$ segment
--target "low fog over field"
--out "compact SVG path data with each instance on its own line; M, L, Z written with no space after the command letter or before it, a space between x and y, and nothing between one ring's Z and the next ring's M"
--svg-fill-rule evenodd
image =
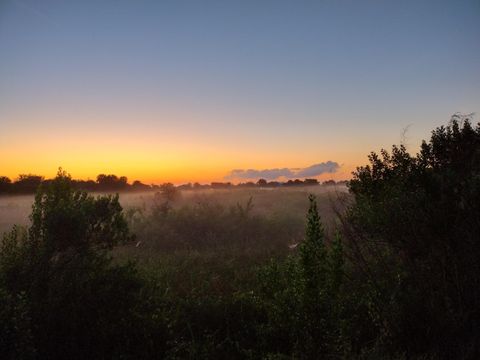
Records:
M308 204L308 194L320 194L319 206L321 215L330 220L332 215L331 202L339 193L344 193L348 190L344 184L335 186L315 186L307 187L244 189L221 190L213 189L189 191L181 191L180 196L171 203L172 207L179 208L201 203L220 204L227 207L246 204L252 197L252 213L264 215L281 214L288 215L303 221ZM1 195L0 200L0 233L10 230L13 225L25 226L29 224L29 216L35 195ZM160 201L156 191L147 191L149 192L120 193L120 201L125 211L139 208L149 212L152 206ZM99 196L100 193L93 193Z
M32 195L6 195L4 196L0 196L0 233L9 230L14 225L21 225L23 226L28 224L28 217L31 211L31 207L33 202L34 196Z

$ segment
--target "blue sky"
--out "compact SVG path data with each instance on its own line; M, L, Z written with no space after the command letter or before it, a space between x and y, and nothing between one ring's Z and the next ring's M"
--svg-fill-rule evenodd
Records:
M413 151L435 126L445 124L454 112L479 112L480 98L480 1L448 1L53 1L2 0L0 7L0 150L8 176L21 171L54 173L58 165L71 168L72 175L91 176L102 167L151 180L173 178L186 181L189 168L195 163L197 172L204 168L208 178L219 179L234 169L303 168L331 160L342 165L344 177L372 151L399 142L402 130L411 123L407 135ZM111 147L121 159L122 151L136 154L140 163L130 168L112 157ZM22 157L6 161L5 156L17 153L26 138L31 146L22 150ZM92 148L99 150L80 158L79 152ZM28 161L34 154L46 160L33 163ZM149 158L151 152L159 153L159 159ZM64 149L73 143L76 151Z

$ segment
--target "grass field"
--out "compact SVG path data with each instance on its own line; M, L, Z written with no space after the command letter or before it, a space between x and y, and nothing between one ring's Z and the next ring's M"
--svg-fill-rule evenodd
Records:
M275 189L256 189L210 190L183 191L179 199L171 205L176 209L200 203L220 204L224 206L234 206L238 203L245 204L252 196L254 214L270 216L276 214L290 216L303 224L305 212L308 206L308 194L312 193L318 195L320 215L327 219L332 219L331 204L337 197L338 193L345 193L347 189L343 184L336 186L321 186ZM1 195L0 200L0 233L10 230L13 225L25 226L29 224L28 216L31 212L31 207L34 199L34 195ZM155 201L155 192L133 193L120 193L120 202L126 211L133 208L141 208L150 211Z

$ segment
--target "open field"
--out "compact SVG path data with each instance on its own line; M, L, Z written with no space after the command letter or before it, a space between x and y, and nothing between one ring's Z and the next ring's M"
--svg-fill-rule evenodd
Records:
M171 204L176 209L200 203L220 204L227 207L245 203L252 197L253 204L252 213L262 215L271 215L275 214L292 216L301 222L303 226L305 212L308 206L308 193L319 195L319 208L321 216L332 220L331 203L339 194L348 191L344 185L337 186L321 186L275 189L239 189L227 190L213 189L189 191L182 191L180 198ZM13 225L25 226L29 224L29 216L35 195L1 195L0 200L0 233L10 230ZM155 192L134 192L120 193L120 203L126 211L133 208L142 208L148 212L155 203Z

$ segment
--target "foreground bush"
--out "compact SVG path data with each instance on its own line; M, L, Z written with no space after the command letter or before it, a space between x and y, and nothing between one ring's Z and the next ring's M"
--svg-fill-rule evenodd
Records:
M144 285L133 264L113 265L106 251L117 244L131 239L117 196L109 196L94 198L85 193L71 190L70 177L60 170L55 180L37 192L31 218L32 223L27 233L15 228L11 233L4 236L0 252L0 300L1 306L0 340L2 358L10 359L25 358L71 359L100 358L136 358L161 350L162 338L155 339L155 344L148 339L156 330L147 321L151 310L142 298ZM160 344L160 350L154 347ZM161 327L157 322L154 327Z
M350 189L355 197L355 203L350 209L345 223L357 278L367 285L363 298L370 298L370 310L379 330L378 339L388 351L403 352L410 357L428 353L444 358L479 358L480 337L480 228L480 123L475 129L467 118L455 116L449 125L435 129L429 142L423 142L420 153L415 156L409 155L403 146L393 148L391 154L383 150L380 156L372 152L369 165L357 169L350 184Z
M261 289L259 300L261 306L265 309L267 316L267 322L261 327L260 332L264 340L266 348L271 350L271 354L282 354L299 358L309 359L318 357L329 358L345 355L346 349L343 337L345 333L343 317L342 296L342 288L344 277L344 262L342 244L338 234L327 248L324 230L319 217L315 198L310 195L310 206L307 216L307 222L305 239L299 246L298 252L283 261L273 260L261 273Z

